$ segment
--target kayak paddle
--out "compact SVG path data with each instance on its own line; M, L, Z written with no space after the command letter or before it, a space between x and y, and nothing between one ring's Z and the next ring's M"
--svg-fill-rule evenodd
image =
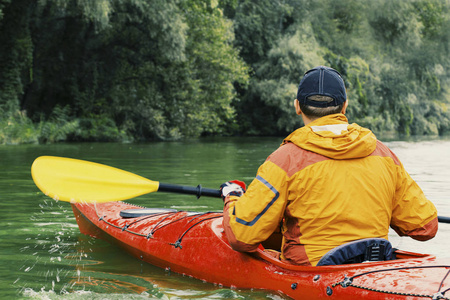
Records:
M56 200L71 202L108 202L125 200L146 194L159 191L196 195L198 199L200 196L221 197L221 191L213 189L206 189L199 186L195 187L162 183L148 179L132 173L116 168L100 164L82 160L68 158L49 156L41 156L36 159L32 165L31 171L34 182L41 191L48 196ZM440 223L450 223L450 217L437 216Z
M221 197L220 190L202 188L200 185L196 187L168 184L160 183L120 169L96 163L69 158L49 156L40 156L32 164L31 171L33 179L38 188L46 195L56 200L71 202L108 202L125 200L149 193L160 191L195 195L198 196Z

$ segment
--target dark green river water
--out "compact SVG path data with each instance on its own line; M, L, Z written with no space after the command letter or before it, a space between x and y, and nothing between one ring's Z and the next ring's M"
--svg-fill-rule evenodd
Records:
M177 299L285 299L282 295L270 292L241 290L232 290L173 273L145 264L103 241L80 235L69 203L54 201L41 193L31 179L30 168L34 159L42 155L50 155L76 158L105 164L129 171L153 180L167 183L218 188L225 180L238 179L250 183L258 167L281 142L281 138L229 138L225 139L204 139L185 142L176 142L137 144L72 144L0 146L0 295L2 299ZM450 139L421 140L387 142L400 158L408 171L438 208L439 215L450 217ZM213 198L196 198L191 196L163 193L153 193L128 201L148 207L166 207L187 210L208 211L222 209L222 200ZM450 239L450 224L441 224L438 235L434 240L425 243L398 237L392 232L389 237L394 247L403 249L449 257Z

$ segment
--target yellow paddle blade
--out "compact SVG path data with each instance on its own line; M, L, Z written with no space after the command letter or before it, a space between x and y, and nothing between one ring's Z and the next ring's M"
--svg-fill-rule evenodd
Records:
M56 200L72 202L105 202L125 200L145 194L158 191L159 183L129 172L101 164L80 160L60 157L46 156L41 156L36 159L31 167L31 171L34 182L41 191L48 196Z

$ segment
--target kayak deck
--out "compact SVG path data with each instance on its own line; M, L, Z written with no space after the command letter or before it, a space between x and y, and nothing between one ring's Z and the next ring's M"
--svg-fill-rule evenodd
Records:
M445 291L450 288L450 265L448 261L437 260L434 256L396 250L397 260L346 265L313 267L291 265L277 259L263 248L276 249L280 244L280 235L274 235L268 240L254 253L240 253L231 249L223 232L221 212L196 213L163 209L151 214L125 218L120 215L122 211L142 208L141 207L122 202L96 204L71 204L81 232L94 237L104 239L121 247L137 258L153 265L218 285L246 289L263 289L279 291L295 299L420 299L450 299L445 296Z

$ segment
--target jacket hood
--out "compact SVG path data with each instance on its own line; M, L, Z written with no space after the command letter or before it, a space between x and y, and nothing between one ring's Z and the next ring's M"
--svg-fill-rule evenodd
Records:
M356 124L348 124L347 118L342 114L333 114L318 119L305 126L298 129L291 133L283 142L283 144L290 142L306 150L334 159L349 159L360 158L368 156L375 150L377 142L375 135L371 131Z

